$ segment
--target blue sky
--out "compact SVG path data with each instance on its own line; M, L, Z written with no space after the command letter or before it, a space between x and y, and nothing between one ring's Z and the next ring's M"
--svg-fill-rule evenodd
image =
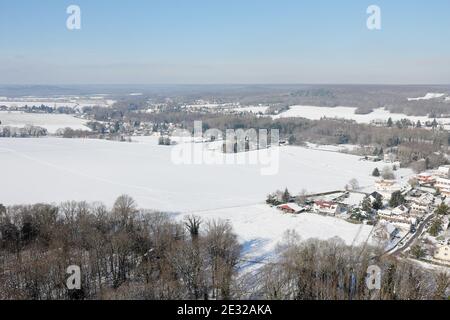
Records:
M347 0L155 0L71 0L0 0L0 84L132 84L289 83L382 83L427 84L450 83L450 0L383 1ZM80 5L82 13L82 30L70 31L66 29L66 8L72 4ZM380 6L382 13L382 31L371 31L366 28L367 7L373 4Z

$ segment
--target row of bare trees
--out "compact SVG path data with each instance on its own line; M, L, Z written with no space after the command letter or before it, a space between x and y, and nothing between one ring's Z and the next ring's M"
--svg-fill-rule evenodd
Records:
M111 211L101 204L89 204L82 202L68 202L58 206L44 205L1 207L0 212L0 299L210 299L214 298L231 299L231 286L240 254L240 247L231 228L226 222L218 221L203 222L194 216L187 220L185 225L176 222L163 213L138 210L132 198L120 196ZM80 290L70 291L66 286L67 268L73 264L81 268L82 285Z
M252 263L242 258L240 246L230 224L222 221L204 221L193 215L180 222L163 213L138 210L133 199L127 196L120 196L110 211L102 204L88 204L84 202L68 202L57 206L42 204L27 206L0 207L0 299L195 299L238 299L247 298L270 299L335 299L339 300L362 299L442 299L448 296L449 276L443 272L429 271L409 263L390 258L373 258L380 255L374 248L347 247L341 239L326 241L311 240L304 242L293 232L288 233L285 241L279 246L278 259L250 271L238 272L238 268ZM381 290L369 290L366 284L368 266L375 264L382 269ZM66 272L68 267L73 265L81 267L81 290L69 290L66 283L69 276Z
M295 233L290 233L284 243L279 250L280 257L279 262L265 266L261 272L263 281L260 291L261 295L267 299L331 300L414 300L447 299L449 295L450 275L450 270L432 271L420 267L412 263L388 257L382 258L380 253L377 249L348 247L341 239L333 239L329 241L310 240L305 242L301 241ZM381 270L379 288L367 285L369 268L375 266Z

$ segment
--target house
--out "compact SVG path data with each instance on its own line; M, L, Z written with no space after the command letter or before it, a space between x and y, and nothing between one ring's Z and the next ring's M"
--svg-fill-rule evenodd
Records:
M394 180L389 180L381 179L375 182L375 187L376 191L386 198L390 198L393 193L399 191L402 189L400 185Z
M409 209L406 206L402 205L398 207L393 209L378 210L378 214L379 218L390 222L395 222L400 223L411 224L413 223L415 219L410 217L409 213Z
M435 251L434 257L436 260L440 260L446 262L450 262L450 245L445 245L443 246L442 246Z
M418 175L417 176L417 180L420 185L430 185L435 183L436 182L436 178L434 177L432 173L422 173Z
M303 212L306 211L306 208L295 203L286 203L288 204L284 204L277 206L278 209L286 213L294 214L298 214Z
M440 166L435 172L436 176L440 177L441 178L449 178L450 169L450 165L446 165L444 166Z
M441 193L442 194L446 196L450 196L450 179L446 178L438 178L437 177L435 186L437 190L439 190Z
M393 240L397 237L399 233L399 229L396 227L391 223L386 221L382 221L375 227L374 232L374 237L380 240L388 241L392 241Z
M315 212L330 215L335 215L340 212L340 207L337 203L329 201L328 201L319 200L314 202L313 209Z
M428 193L424 193L418 198L412 198L410 202L411 206L411 212L415 214L425 214L432 211L435 199L435 198L432 194Z
M405 216L409 214L409 208L403 205L400 205L392 210L392 214L396 216Z

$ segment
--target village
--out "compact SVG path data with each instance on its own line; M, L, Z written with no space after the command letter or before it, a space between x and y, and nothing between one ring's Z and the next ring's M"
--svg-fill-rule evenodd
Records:
M308 214L316 214L338 218L351 223L373 226L370 239L384 249L384 254L397 256L438 266L450 266L450 225L449 221L450 207L450 165L441 166L437 169L429 170L414 176L405 184L398 181L391 170L400 164L395 161L390 154L383 159L378 160L390 165L383 169L383 175L376 168L373 175L377 177L372 191L360 190L357 181L350 181L345 189L313 194L308 194L304 189L298 196L293 196L288 189L270 194L267 198L266 203L271 206L277 208L281 214L293 215Z

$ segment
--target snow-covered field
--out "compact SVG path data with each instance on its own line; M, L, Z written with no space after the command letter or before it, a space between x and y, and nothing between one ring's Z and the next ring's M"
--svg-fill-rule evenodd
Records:
M357 145L343 144L345 145L322 145L306 142L306 146L309 148L323 151L336 152L340 152L349 153L357 150L361 147Z
M374 121L386 121L390 118L395 121L407 118L413 122L417 122L419 120L423 123L434 120L428 117L422 116L409 116L405 114L390 113L389 111L382 108L376 109L371 113L362 115L354 113L358 108L348 107L337 107L333 108L329 107L303 106L292 106L290 109L280 114L272 117L275 119L281 118L298 117L314 120L318 120L324 117L331 118L339 118L353 120L359 123L370 123ZM441 118L436 120L442 124L446 124L450 123L450 118Z
M364 241L371 230L368 226L353 225L342 220L310 214L291 217L263 204L268 193L287 187L295 194L305 189L312 193L342 189L353 177L368 191L372 190L374 179L370 174L375 167L383 164L360 161L358 157L344 154L314 150L298 147L280 147L279 172L275 175L262 177L259 165L206 165L176 165L171 161L172 147L157 146L157 138L149 137L134 143L123 143L100 140L66 139L52 138L28 139L0 138L0 203L7 205L43 202L57 203L70 200L102 201L110 207L120 194L129 194L136 200L140 207L177 213L176 218L181 219L186 215L195 213L207 220L211 218L227 219L231 222L248 254L254 257L263 257L272 253L273 249L288 229L295 229L303 239L314 238L327 239L337 236L342 238L349 244ZM403 169L397 172L406 181L411 172ZM240 155L220 155L226 157L236 157Z
M66 107L76 109L81 109L85 107L92 107L96 106L101 107L109 107L113 105L115 101L111 99L107 99L105 95L94 95L96 96L84 97L70 96L55 98L25 97L27 98L12 98L0 97L0 106L5 106L9 108L23 108L26 106L31 107L35 106L38 107L42 105L53 108Z
M269 106L249 106L245 107L240 107L232 109L230 109L230 111L235 112L243 112L259 114L260 113L264 114L269 108Z
M427 93L425 96L416 98L408 98L408 101L412 101L429 100L441 98L447 95L448 94L442 93Z
M0 177L9 184L1 186L1 202L9 204L28 202L32 203L41 201L54 202L73 200L103 201L110 206L118 195L126 193L135 197L141 207L172 211L190 212L198 210L210 210L218 208L256 204L264 201L268 193L287 187L294 192L299 192L303 189L313 192L329 191L343 188L353 178L357 178L361 186L370 188L374 183L374 178L370 175L374 168L383 164L361 161L356 156L312 150L299 147L280 147L279 171L276 175L266 176L261 175L261 165L240 164L212 165L176 165L171 160L171 147L158 146L156 137L140 143L124 143L96 140L46 138L38 139L22 139L6 138L0 140ZM397 174L405 177L410 174L410 170L399 170Z
M299 215L282 214L276 209L263 204L256 205L208 211L196 212L195 214L205 220L212 219L224 219L229 221L238 235L243 246L244 254L251 259L263 259L270 258L274 251L278 243L282 241L287 230L294 230L304 240L312 238L323 240L327 240L338 237L345 241L348 245L360 245L368 240L372 243L369 237L372 230L372 226L352 224L338 218L327 217L311 213L307 213Z
M62 114L44 114L30 113L18 112L0 111L0 121L2 126L20 127L29 126L37 126L45 128L49 133L54 134L58 129L65 128L70 128L78 130L91 130L85 125L87 120L80 119L70 115Z

